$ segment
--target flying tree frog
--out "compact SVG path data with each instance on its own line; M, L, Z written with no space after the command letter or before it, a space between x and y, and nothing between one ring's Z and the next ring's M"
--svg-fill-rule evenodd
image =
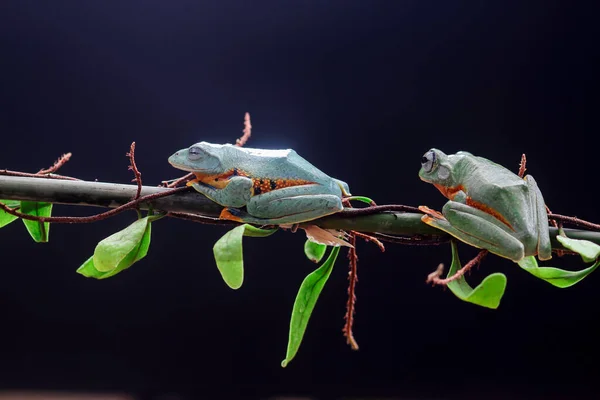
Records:
M443 207L441 214L424 206L419 207L425 214L421 221L444 231L458 239L475 247L487 250L497 255L517 262L527 256L537 255L540 260L547 260L551 258L551 247L548 224L548 218L543 197L533 177L529 175L522 178L502 166L491 161L464 151L448 156L438 149L431 149L423 155L419 175L422 180L432 184L449 200Z
M168 162L176 168L194 173L196 178L187 184L224 208L219 218L260 225L277 225L301 223L338 212L343 209L342 199L350 194L348 185L344 182L326 175L292 150L269 150L241 147L229 144L214 144L206 142L199 142L188 148L179 150L169 157Z

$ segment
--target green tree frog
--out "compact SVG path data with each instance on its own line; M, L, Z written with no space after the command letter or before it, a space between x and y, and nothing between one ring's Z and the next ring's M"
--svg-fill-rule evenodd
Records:
M199 142L188 148L177 151L168 159L169 163L176 168L194 173L196 177L188 185L224 207L219 218L260 225L283 225L305 222L338 212L343 209L342 199L350 194L348 185L344 182L330 177L312 165L293 150L268 150L240 147L229 144L214 144L206 142ZM245 207L245 211L240 208Z
M542 195L533 177L529 175L522 178L504 167L484 158L475 156L470 153L461 151L453 155L447 155L437 149L431 149L423 155L419 175L422 180L433 184L448 200L440 213L423 206L419 207L425 214L422 218L423 222L442 230L460 240L478 248L485 249L497 255L517 262L527 256L537 255L540 260L551 259L551 248L547 213Z

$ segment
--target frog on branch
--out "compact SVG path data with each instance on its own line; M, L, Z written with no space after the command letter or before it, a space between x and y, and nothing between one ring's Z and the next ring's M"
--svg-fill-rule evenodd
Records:
M540 260L547 260L551 258L551 247L548 223L548 217L543 197L533 177L529 175L522 178L500 165L481 157L462 151L449 156L437 149L431 149L423 155L419 177L424 181L433 184L448 200L440 213L423 206L418 208L426 214L422 218L423 222L444 231L463 242L517 262L526 257L537 255Z
M229 144L214 144L206 142L199 142L188 148L179 150L168 159L169 163L176 168L194 173L197 178L187 183L193 188L224 207L219 218L259 225L281 225L305 222L338 212L343 209L342 199L350 195L348 185L344 182L330 177L312 165L293 150L269 150L241 147ZM245 211L240 208L245 207Z

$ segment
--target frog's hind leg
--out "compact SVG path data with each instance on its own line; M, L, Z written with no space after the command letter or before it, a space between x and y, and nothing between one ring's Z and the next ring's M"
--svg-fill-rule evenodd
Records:
M510 228L504 226L494 217L476 208L458 202L448 201L443 208L443 215L425 208L421 210L428 213L421 218L423 222L444 231L460 240L477 248L485 249L496 255L516 261L521 260L524 256L524 247L522 243L510 234ZM462 229L457 228L458 225L464 228Z
M329 193L320 185L305 185L301 186L291 187L276 190L252 197L247 206L247 212L236 210L226 210L221 214L221 218L228 219L260 225L275 225L301 223L315 219L341 211L343 207L340 197Z
M544 200L535 180L531 175L527 175L524 179L529 187L533 200L532 209L536 210L536 216L535 214L538 236L537 252L539 260L549 260L552 256L552 250L548 227L549 222Z

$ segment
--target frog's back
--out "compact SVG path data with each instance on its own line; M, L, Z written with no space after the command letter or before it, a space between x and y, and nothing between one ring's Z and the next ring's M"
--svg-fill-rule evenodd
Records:
M327 183L332 180L330 177L315 167L291 149L279 150L269 150L241 147L230 145L223 145L223 151L228 154L222 160L224 169L231 169L236 168L254 178L280 178L294 180L301 180L319 183Z
M479 203L487 205L515 223L518 230L521 225L526 230L526 224L531 218L527 215L515 215L520 212L527 212L531 207L522 207L516 208L515 204L519 203L528 205L530 201L529 188L525 180L506 168L481 157L471 156L458 161L457 164L462 163L459 168L462 175L463 189L469 198Z

